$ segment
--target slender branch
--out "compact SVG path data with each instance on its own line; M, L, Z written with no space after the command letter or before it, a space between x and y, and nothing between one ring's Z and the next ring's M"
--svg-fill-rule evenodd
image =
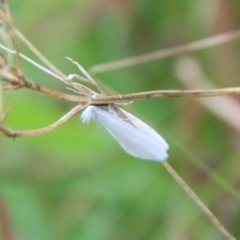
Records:
M87 102L87 98L86 97L82 97L78 95L69 94L50 89L39 85L32 82L29 84L24 86L32 90L34 90L50 96L64 100L70 101L73 102L83 102L81 103Z
M3 125L0 125L0 133L1 133L6 136L16 138L14 137L29 136L33 136L38 135L49 132L58 127L67 121L72 117L83 109L88 105L86 104L82 105L78 105L73 108L65 115L56 122L52 124L42 128L38 129L31 130L15 131Z
M16 54L17 54L23 59L27 61L36 67L50 75L59 80L65 83L66 84L70 83L64 79L57 74L44 67L37 63L33 61L33 60L21 53L19 53L15 50L12 50L8 48L1 44L0 43L0 48L3 49L9 53Z
M10 111L10 106L8 106L6 110L2 113L1 112L0 119L0 125L4 122L8 115Z
M225 228L220 222L208 208L199 198L191 189L187 184L177 173L166 161L164 162L162 162L162 164L165 168L176 181L182 188L187 194L190 198L192 198L195 203L200 207L203 212L216 227L222 234L226 236L228 240L236 240Z
M84 97L77 95L69 94L50 89L40 85L28 80L24 77L19 76L17 72L16 72L14 68L10 68L4 69L0 69L0 75L2 75L3 76L5 81L9 83L9 85L5 86L0 85L0 98L2 89L7 91L7 89L12 90L22 88L27 88L32 90L37 91L50 96L61 99L74 102L87 102L88 97L86 92Z
M236 40L240 38L240 30L229 32L221 34L200 40L186 44L157 51L137 56L124 59L96 65L90 68L89 72L93 74L110 71L123 68L130 67L136 65L150 62L177 55L187 53L204 49L220 45L232 41Z
M152 91L137 93L128 94L122 95L108 96L104 96L92 97L90 103L93 104L105 104L120 103L128 101L132 101L146 99L154 98L181 97L210 97L228 95L240 95L240 87L236 87L234 88L224 88L220 89L204 90L166 90Z
M97 105L106 104L121 103L128 102L138 100L157 98L162 98L185 97L195 97L199 98L206 97L212 97L228 95L234 96L235 95L240 95L240 87L235 88L225 88L221 89L203 90L166 90L152 91L137 93L127 94L123 95L107 96L94 96L89 100L89 104ZM73 102L88 102L87 98L76 95L59 92L39 85L34 83L32 83L26 86L25 87L45 94L57 98Z
M3 3L4 8L6 17L7 18L6 20L8 23L9 28L14 31L12 31L13 36L12 39L14 47L16 51L17 68L18 72L22 75L22 66L21 59L19 53L19 47L17 43L15 34L14 29L14 25L10 10L8 4L5 3L7 2Z

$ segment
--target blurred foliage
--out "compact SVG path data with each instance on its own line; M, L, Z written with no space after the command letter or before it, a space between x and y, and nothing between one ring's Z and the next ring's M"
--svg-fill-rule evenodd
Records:
M17 239L36 240L118 240L196 239L213 240L223 239L216 229L160 165L153 162L137 160L127 155L108 134L94 123L83 125L77 116L64 125L49 133L40 136L12 139L0 138L0 208L6 211L9 229ZM8 0L15 24L26 37L53 63L66 74L78 72L76 66L66 60L64 56L69 56L82 64L87 69L94 65L170 47L200 39L216 34L236 29L239 24L240 9L239 1L197 1L185 0L181 1L105 0L58 0L46 1L28 0L22 1ZM166 138L170 145L169 162L186 181L236 238L240 238L239 170L240 166L239 133L223 121L200 105L197 100L176 98L138 101L125 107L152 126ZM127 93L161 89L184 89L174 72L175 57L159 61L100 74L93 76L109 89L109 93ZM14 129L31 129L45 126L53 122L70 109L74 105L26 90L12 91L9 97L4 98L4 104L11 103L11 112L6 123ZM234 42L222 46L191 53L197 59L212 82L220 87L239 85L239 42ZM64 85L25 62L23 72L37 83L67 92ZM20 44L21 52L36 59L24 45ZM2 240L8 240L2 232Z

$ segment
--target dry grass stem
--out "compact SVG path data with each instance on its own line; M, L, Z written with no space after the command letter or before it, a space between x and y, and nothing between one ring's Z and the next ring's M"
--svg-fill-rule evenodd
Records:
M9 7L7 3L6 2L2 2L4 3L2 4L4 9L5 15L5 19L2 20L5 20L6 25L12 30L12 35L13 35L12 40L15 50L16 48L16 52L17 68L18 72L22 74L22 66L21 59L19 55L19 49L16 38L14 30L14 26L13 21Z
M111 63L105 63L94 66L90 68L89 72L93 74L110 71L114 70L133 66L158 60L163 59L177 55L187 53L204 49L216 46L230 42L236 40L240 39L240 30L229 32L221 34L200 40L186 44L162 50L156 51L138 56L110 62Z
M26 87L31 89L42 93L56 98L72 102L83 102L83 103L87 102L86 98L82 97L78 95L70 94L65 93L56 91L42 86L40 86L34 83L32 83L27 86Z
M195 203L199 206L204 213L209 219L223 235L227 237L228 240L236 240L225 228L215 216L191 189L186 183L177 173L168 163L168 162L164 161L166 162L162 162L162 164L165 168L176 181L187 194L190 198L192 198Z
M52 124L42 128L38 129L30 130L16 131L9 128L5 126L0 124L0 133L6 136L16 138L14 137L33 136L43 134L49 132L58 127L67 121L71 118L76 114L86 107L86 105L80 105L82 104L78 105L73 108L65 115L56 122Z
M157 98L188 97L211 97L227 95L240 95L240 87L236 87L232 88L213 89L209 90L164 90L152 91L137 93L127 94L123 95L109 96L101 96L94 98L91 99L91 104L105 104L120 103L130 101L140 100L153 98Z

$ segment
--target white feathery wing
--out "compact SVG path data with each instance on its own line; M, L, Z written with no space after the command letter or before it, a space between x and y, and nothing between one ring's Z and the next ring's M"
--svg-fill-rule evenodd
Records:
M169 147L165 140L154 130L146 124L131 114L119 108L119 110L123 112L127 119L122 119L114 110L114 108L109 105L104 106L88 106L83 112L81 116L83 123L88 123L92 119L94 119L101 123L106 129L118 142L126 152L135 157L140 158L146 160L154 160L160 162L166 160L168 156L167 151ZM131 121L131 124L125 120Z

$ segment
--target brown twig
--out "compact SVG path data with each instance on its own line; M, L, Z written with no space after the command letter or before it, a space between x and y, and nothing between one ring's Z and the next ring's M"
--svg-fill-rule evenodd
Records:
M91 104L105 104L120 103L130 101L140 100L154 98L162 98L183 97L210 97L228 95L240 95L240 87L236 87L234 88L224 88L220 89L204 90L166 90L152 91L137 93L127 94L123 95L109 96L101 96L93 98L91 98Z
M73 108L65 115L56 122L52 124L42 128L38 129L31 130L15 131L5 126L0 124L0 133L8 137L13 137L13 138L17 137L28 136L33 136L43 134L49 132L58 127L67 121L76 114L86 107L86 103L85 105L80 105L82 104L78 105Z
M4 15L3 19L5 23L12 31L13 37L12 36L13 45L16 50L17 67L18 72L22 75L22 66L21 59L19 55L19 48L16 40L16 36L15 36L13 20L11 14L8 4L4 1L2 4L3 6L5 15Z
M152 91L137 93L127 94L123 95L107 96L92 96L92 98L88 100L85 100L89 98L76 95L59 92L39 85L32 82L24 87L43 93L53 97L73 102L87 102L87 101L91 104L95 105L120 103L129 102L137 100L140 100L156 98L162 98L185 97L190 97L188 98L195 97L199 98L206 97L210 97L230 95L232 96L236 95L240 95L240 87L232 88L215 89L209 90L166 90Z
M4 122L8 115L10 111L10 107L8 106L6 110L4 112L0 117L0 125Z
M208 208L199 198L191 189L187 184L167 162L165 161L166 162L162 162L162 164L169 173L176 181L187 194L190 198L192 198L195 203L200 207L203 212L216 227L222 234L226 236L228 240L236 240L225 228L220 222Z
M73 102L83 102L81 103L87 102L87 98L86 97L78 96L80 95L69 94L61 92L41 86L32 82L28 82L28 84L23 86L25 87L42 93L56 98Z
M154 98L181 97L210 97L228 95L240 95L240 87L232 87L234 88L211 89L205 90L201 89L197 90L164 90L152 91L113 96L101 95L93 95L91 99L90 104L96 104L94 105L103 104L122 103L131 101L147 99ZM78 102L86 102L86 97L89 98L90 92L86 91L84 87L76 83L72 82L69 84L79 91L81 91L85 97L80 96L76 95L63 93L52 90L34 83L28 80L24 77L19 75L17 71L13 67L9 67L9 66L3 55L1 55L2 62L1 67L1 73L11 85L16 86L28 88L55 97L69 101Z

